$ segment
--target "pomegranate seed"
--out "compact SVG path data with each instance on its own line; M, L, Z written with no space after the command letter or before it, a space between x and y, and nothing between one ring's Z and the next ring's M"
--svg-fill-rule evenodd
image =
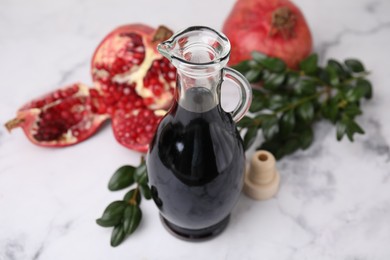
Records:
M78 137L80 135L80 131L78 130L73 130L72 132L73 136Z
M69 119L71 116L70 112L65 110L60 112L62 118L67 119Z
M153 85L152 88L153 95L154 93L156 96L160 96L163 92L163 86L161 85Z
M95 89L91 89L89 90L91 97L99 97L100 96L97 90Z
M125 87L123 90L123 94L125 95L129 95L131 93L131 89L129 87Z
M45 104L45 100L40 100L36 102L34 107L40 108L44 106Z
M55 92L54 92L52 97L53 97L54 100L60 99L61 97L60 91L59 90Z
M142 55L145 51L145 48L143 46L139 46L135 48L134 47L134 51L138 53L142 53Z
M143 101L143 103L147 106L154 104L154 99L150 97L151 98L145 98Z
M111 85L108 87L108 91L111 93L114 93L115 91L115 86Z
M145 126L145 131L147 132L151 132L153 130L153 126L149 124Z
M114 110L115 111L114 107L110 106L106 108L108 109L106 110L108 114L113 114Z
M126 106L126 102L125 102L122 100L120 100L117 105L120 109L124 109Z

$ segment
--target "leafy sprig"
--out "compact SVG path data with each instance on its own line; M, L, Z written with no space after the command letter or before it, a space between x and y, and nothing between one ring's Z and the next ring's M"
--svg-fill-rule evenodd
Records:
M363 112L360 107L362 98L368 99L372 98L372 84L365 78L369 74L360 60L348 59L342 63L330 58L325 66L319 66L317 54L312 54L301 62L298 70L289 69L281 59L266 56L258 52L253 52L251 60L244 61L234 67L243 74L252 83L259 83L261 87L253 88L253 98L249 116L244 117L238 124L238 128L245 132L243 141L246 149L250 149L261 129L265 140L257 149L265 149L271 152L279 159L300 149L307 149L314 140L313 125L317 120L326 119L336 126L336 136L339 141L346 135L350 141L354 140L354 134L364 134L364 131L354 119Z
M147 200L151 199L151 191L148 185L148 180L146 166L144 158L142 156L140 165L137 167L126 165L118 168L109 181L108 188L111 191L118 191L133 186L135 186L127 192L122 200L118 200L111 203L107 206L100 218L96 220L97 224L103 227L114 227L111 236L111 246L116 247L128 236L132 234L138 227L142 218L142 212L140 208L141 200L142 195Z

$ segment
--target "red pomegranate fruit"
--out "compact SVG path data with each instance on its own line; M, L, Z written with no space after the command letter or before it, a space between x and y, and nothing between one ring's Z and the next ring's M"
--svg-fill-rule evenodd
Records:
M310 54L312 49L312 39L310 30L300 9L293 3L287 0L238 0L224 24L223 31L229 39L232 46L229 65L234 65L240 62L251 58L251 51L258 51L270 56L277 57L283 59L290 68L296 68L301 60L302 60Z
M152 110L145 108L138 108L130 111L122 110L117 110L114 115L112 120L112 124L114 132L115 137L121 144L130 149L135 150L141 152L147 152L150 143L153 137L157 127L163 116L167 112L164 110Z
M165 114L173 99L176 77L176 70L167 59L157 52L157 44L169 38L173 33L164 26L154 29L148 26L140 24L132 24L119 27L106 36L96 49L91 62L93 80L96 88L101 92L107 107L107 111L112 117L114 135L118 142L128 148L141 152L146 152L155 130L161 118Z
M125 93L124 91L128 91L126 87L134 89L136 94L141 97L145 106L153 110L168 108L172 102L175 84L176 74L175 69L166 58L163 57L156 49L157 44L169 38L173 33L168 28L161 26L156 30L146 25L138 24L132 24L119 27L106 36L96 49L91 62L92 75L96 88L100 89L107 98L111 99L112 103L127 103L128 99L123 100Z
M72 145L80 142L86 139L95 133L105 120L108 119L108 114L102 113L97 96L97 92L80 83L76 83L48 94L40 98L34 100L24 105L18 112L16 118L11 120L5 124L6 128L10 131L17 127L21 127L30 141L37 145L51 147L60 147Z
M175 69L168 60L158 53L156 48L157 44L169 38L173 33L162 25L156 30L148 26L139 24L132 24L119 27L106 36L95 51L91 62L94 88L90 88L80 83L75 84L55 91L32 101L22 107L18 112L16 118L6 123L6 127L9 131L17 127L21 127L29 139L34 143L41 146L57 147L66 146L78 143L93 135L102 123L111 116L114 134L118 142L127 147L142 152L146 152L158 123L172 102L175 85L176 73Z

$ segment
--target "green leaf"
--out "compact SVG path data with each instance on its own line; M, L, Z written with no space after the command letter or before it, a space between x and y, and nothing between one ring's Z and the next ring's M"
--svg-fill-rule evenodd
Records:
M121 167L113 174L113 175L109 181L108 188L109 190L114 191L115 191L128 187L134 183L134 174L135 168L131 166L126 165Z
M278 152L281 153L282 156L288 155L294 152L300 148L302 146L297 138L290 138L292 139L288 139L283 146L282 145L281 151Z
M118 225L116 226L115 226L112 232L111 239L111 246L114 247L115 247L122 243L125 238L126 234L124 231L123 227L122 225Z
M303 80L299 80L294 86L294 90L296 94L301 95L312 95L312 94L316 93L316 87L317 83L313 80L309 79L301 79Z
M249 109L249 111L253 113L258 112L263 109L266 108L268 101L262 91L257 90L253 90L253 97L251 105Z
M147 169L145 161L142 161L140 165L136 168L134 176L134 180L139 184L147 184L148 182Z
M260 102L257 102L253 100L249 109L249 110L251 113L255 113L260 111L264 108L264 104Z
M344 62L345 64L351 72L360 73L365 71L365 69L363 65L359 60L355 59L346 59Z
M260 52L254 51L250 53L252 54L251 55L253 59L254 60L259 63L268 57L264 54Z
M355 104L348 104L347 107L345 107L343 112L350 118L353 118L358 115L362 114L362 112L359 107Z
M252 87L252 92L253 98L255 98L262 99L266 97L265 93L261 90L253 88Z
M244 75L249 82L251 83L255 83L259 81L261 76L261 71L257 69L252 69L250 70L246 73Z
M270 73L266 79L265 78L264 84L264 88L271 90L275 90L284 82L285 78L285 74L279 73Z
M286 99L286 98L281 95L276 94L272 94L268 101L268 104L269 102L268 108L272 110L277 110L283 107L288 103Z
M261 71L262 71L263 68L254 60L250 60L249 63L248 63L251 69L255 69Z
M323 116L323 117L328 119L332 122L335 123L338 117L339 108L338 107L337 99L334 98L329 101L324 103L323 103L321 111Z
M351 83L347 84L342 82L343 83L340 83L337 87L338 92L342 93L344 96L345 97L346 92L354 87L353 84L349 84Z
M236 65L232 66L232 68L238 71L243 74L250 70L251 69L250 65L250 61L248 60L246 60Z
M285 83L289 86L293 86L294 85L299 81L300 77L299 73L295 71L289 71L287 74L287 81L286 79L287 83Z
M237 124L237 127L242 128L246 128L253 125L253 120L252 118L248 116L244 116Z
M122 217L120 216L115 216L117 217L113 217L110 219L101 219L103 218L96 219L96 222L99 226L104 227L112 227L119 224L121 221Z
M138 181L140 176L143 174L146 174L147 172L147 168L145 163L142 163L141 165L137 167L134 174L135 180L137 180Z
M275 138L271 140L269 140L263 143L259 148L259 149L263 149L268 151L272 153L275 157L278 160L282 158L284 156L290 154L299 149L301 144L300 143L299 139L294 137L295 136L292 136L288 139L282 140L278 140L278 138Z
M316 72L318 68L318 55L316 54L312 54L309 56L301 61L299 66L301 70L303 70L306 74L310 75Z
M371 82L365 79L358 79L356 84L356 88L362 89L364 93L364 97L367 99L371 99L373 94L372 93L372 87Z
M329 74L327 70L322 68L319 68L317 74L319 75L317 75L318 77L321 81L327 83L325 84L330 84L330 78Z
M314 107L312 103L308 101L302 104L303 105L298 106L297 111L298 116L305 122L309 122L313 120L314 116Z
M329 83L333 86L337 86L340 82L340 80L337 70L332 66L327 65L326 70L328 74L329 78Z
M139 225L141 221L142 217L142 212L138 205L128 205L125 210L124 213L123 229L125 234L128 235L132 234L135 231Z
M147 184L148 183L148 179L147 172L144 172L144 173L137 175L136 182L141 185L143 184Z
M358 100L360 98L356 95L359 94L354 90L356 89L350 88L352 89L348 89L345 94L346 99L350 102L354 102Z
M263 122L273 117L273 115L269 114L259 114L253 118L254 127L255 125L258 129L258 130L260 129Z
M342 140L343 137L346 133L347 126L345 121L341 120L338 123L337 121L336 128L336 133L337 139L338 141Z
M252 118L248 116L244 116L237 124L237 127L240 128L245 128L249 127L253 125L253 120Z
M273 138L279 131L278 119L276 116L272 116L265 120L264 120L262 125L263 135L266 140L269 140Z
M314 138L314 135L311 127L309 126L307 126L301 133L300 138L299 136L300 147L304 150L308 148L312 143Z
M256 139L258 130L257 127L253 126L255 127L249 127L247 130L247 131L244 136L243 142L244 148L245 150L249 149L252 144L253 144Z
M349 89L346 93L345 96L346 100L350 102L354 102L358 101L368 93L369 89L365 88L367 87L363 85L359 85L354 88Z
M137 188L133 189L126 193L123 199L127 204L129 202L131 198L133 198L135 191L136 193L136 189ZM141 200L141 195L138 191L135 198L138 205L140 204Z
M365 133L364 130L354 121L349 119L345 121L347 122L346 127L346 132L348 139L352 142L354 141L353 136L356 133L360 134L364 134Z
M277 138L274 138L274 139L263 142L257 150L266 150L273 154L277 160L283 157L283 155L280 151L280 149L283 145L281 141Z
M103 227L111 227L116 225L119 224L122 218L122 215L126 205L127 204L123 201L114 201L107 206L101 218L97 219L96 222L99 225Z
M291 133L295 126L295 115L293 110L289 110L283 114L280 120L280 124L279 129L280 129L280 133L285 136L289 135Z
M262 59L258 61L259 63L272 72L283 72L286 68L286 66L283 60L277 58L273 58L269 57L268 58Z
M151 195L151 190L149 186L150 185L144 184L140 185L139 187L142 194L145 198L146 199L148 200L152 198Z
M329 59L328 62L327 66L329 67L333 67L334 71L336 72L339 77L343 79L349 76L347 71L345 71L342 65L337 61L333 59Z

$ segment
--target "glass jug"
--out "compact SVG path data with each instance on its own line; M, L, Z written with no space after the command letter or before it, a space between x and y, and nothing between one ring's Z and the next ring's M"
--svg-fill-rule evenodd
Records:
M230 52L230 44L226 36L210 28L201 26L194 26L178 32L169 39L158 46L158 51L171 61L177 69L177 83L174 103L165 117L161 121L148 151L147 160L148 175L154 201L159 208L162 222L171 233L186 240L199 240L215 236L221 232L227 225L231 211L239 198L243 185L245 165L245 156L242 141L234 123L242 118L250 106L252 94L250 84L241 74L232 69L225 67L228 61ZM221 87L224 80L232 81L240 90L240 100L233 112L225 112L221 106Z

